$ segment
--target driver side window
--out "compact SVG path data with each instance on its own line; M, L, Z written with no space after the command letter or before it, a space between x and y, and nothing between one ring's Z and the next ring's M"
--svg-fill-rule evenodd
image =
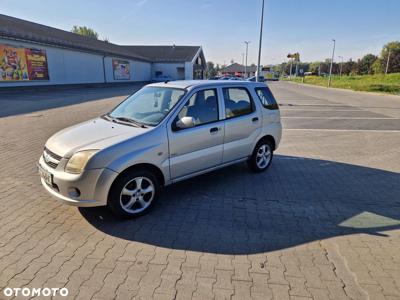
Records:
M197 126L213 122L218 121L219 117L217 91L214 89L208 89L199 91L192 95L185 105L181 110L178 115L176 121L184 117L193 117L195 126Z

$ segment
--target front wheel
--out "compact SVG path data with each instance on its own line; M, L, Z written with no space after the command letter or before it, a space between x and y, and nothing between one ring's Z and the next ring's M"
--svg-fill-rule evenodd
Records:
M261 140L256 146L254 150L252 155L248 161L248 164L249 168L255 172L262 172L268 169L268 168L272 161L273 155L273 148L271 143L267 140Z
M137 171L129 172L122 175L116 179L111 188L109 194L108 205L113 213L119 216L126 217L134 217L142 215L148 212L157 198L159 191L159 184L155 175L147 170L139 170Z

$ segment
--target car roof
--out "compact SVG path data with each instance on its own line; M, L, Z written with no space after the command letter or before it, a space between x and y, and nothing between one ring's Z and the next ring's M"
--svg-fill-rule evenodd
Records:
M207 86L207 87L212 86L230 86L228 85L237 86L239 85L244 86L253 87L266 85L266 83L258 82L254 82L242 80L230 80L232 81L226 80L223 81L219 80L179 80L175 81L170 81L158 83L152 83L147 86L160 87L168 87L175 88L190 89L198 87Z

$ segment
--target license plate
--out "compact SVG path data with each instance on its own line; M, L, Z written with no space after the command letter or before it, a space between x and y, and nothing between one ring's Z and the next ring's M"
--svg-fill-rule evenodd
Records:
M38 164L39 173L41 177L45 182L51 186L53 185L52 174L44 169L39 165Z

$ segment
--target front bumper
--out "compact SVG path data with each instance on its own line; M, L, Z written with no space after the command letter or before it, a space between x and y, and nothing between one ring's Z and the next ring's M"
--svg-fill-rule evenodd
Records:
M85 207L102 206L107 205L107 199L109 190L116 177L118 176L118 173L106 168L100 169L85 170L80 174L69 174L64 171L64 165L61 161L57 168L53 169L46 164L41 156L38 163L40 167L51 174L53 183L52 185L46 183L42 177L41 182L46 191L57 200L65 204L76 206ZM79 195L70 192L74 189L79 191Z

